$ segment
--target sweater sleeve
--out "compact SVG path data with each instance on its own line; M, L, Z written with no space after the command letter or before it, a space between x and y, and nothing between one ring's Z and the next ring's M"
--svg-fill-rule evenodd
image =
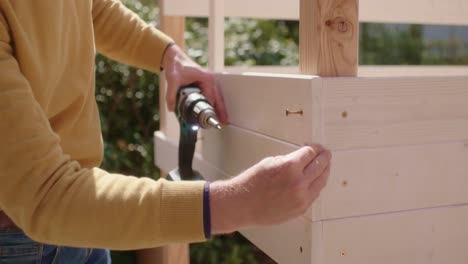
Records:
M97 50L107 56L118 61L154 72L159 72L164 52L167 47L173 40L163 33L145 22L133 12L127 8L118 0L93 0L93 18L95 41Z
M119 249L129 249L153 247L165 243L180 241L204 241L203 220L203 182L174 183L163 180L155 181L150 179L130 177L116 174L111 174L97 168L89 169L83 168L62 151L58 135L53 131L45 114L34 97L31 86L22 73L17 61L14 56L8 29L0 14L0 186L0 208L21 228L32 238L44 243L84 247Z

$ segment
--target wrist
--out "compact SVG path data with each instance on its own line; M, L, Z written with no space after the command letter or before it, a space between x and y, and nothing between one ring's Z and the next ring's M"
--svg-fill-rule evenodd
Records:
M164 51L162 57L161 66L161 71L168 68L170 65L174 64L178 51L177 45L173 42L172 42L168 44Z
M211 227L212 234L217 234L230 233L248 225L248 219L249 215L246 210L247 205L246 200L240 189L238 184L232 180L215 182L210 184Z

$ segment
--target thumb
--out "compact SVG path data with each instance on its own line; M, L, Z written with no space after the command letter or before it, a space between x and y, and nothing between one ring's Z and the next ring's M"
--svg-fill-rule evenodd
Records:
M317 144L315 144L308 146L304 146L297 150L287 155L290 159L299 163L304 168L313 160L323 151L323 147L322 146Z

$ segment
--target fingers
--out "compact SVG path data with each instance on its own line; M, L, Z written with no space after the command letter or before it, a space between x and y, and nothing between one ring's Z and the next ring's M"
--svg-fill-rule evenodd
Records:
M329 166L331 158L331 154L329 150L323 150L310 164L305 167L304 171L304 175L306 178L306 184L311 185L316 179L320 177Z
M167 85L166 98L167 108L168 106L169 111L174 112L176 104L176 100L177 94L179 87L179 83L177 79L178 78L172 78L171 76L167 76L170 74L166 74Z
M227 113L222 95L216 85L215 79L213 74L203 69L191 60L180 51L180 54L173 61L173 63L167 66L165 74L167 82L167 87L166 102L169 110L174 112L176 105L176 99L179 88L182 86L197 83L202 92L211 105L215 108L215 109L222 124L228 124Z
M295 161L299 162L299 163L303 169L304 168L317 157L317 155L321 153L323 151L323 147L322 146L317 144L312 144L314 145L300 147L300 149L291 153L287 155L287 157Z

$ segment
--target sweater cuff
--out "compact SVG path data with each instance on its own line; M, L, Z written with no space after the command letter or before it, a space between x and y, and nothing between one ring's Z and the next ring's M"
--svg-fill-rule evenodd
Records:
M161 234L163 240L171 242L191 242L204 241L205 237L203 217L203 205L205 181L188 181L170 182L162 179L161 215Z

